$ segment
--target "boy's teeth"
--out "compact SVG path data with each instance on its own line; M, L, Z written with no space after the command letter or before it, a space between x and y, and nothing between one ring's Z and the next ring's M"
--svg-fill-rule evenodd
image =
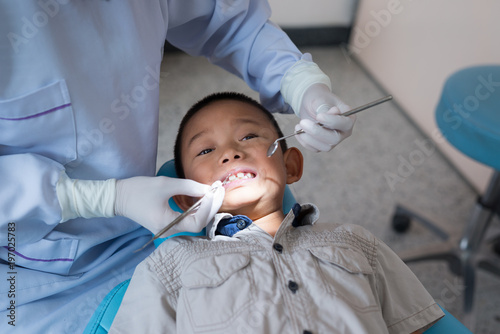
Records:
M252 173L248 173L238 172L236 175L232 174L227 177L226 178L223 183L223 185L225 185L233 181L241 179L250 179L255 177Z

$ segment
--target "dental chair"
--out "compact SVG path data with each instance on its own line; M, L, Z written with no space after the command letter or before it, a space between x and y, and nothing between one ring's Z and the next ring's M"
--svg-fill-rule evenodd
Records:
M475 320L473 309L473 301L475 285L476 267L500 277L500 258L488 250L480 252L485 233L495 214L500 217L500 65L493 66L476 66L463 69L451 75L445 83L435 114L437 124L444 137L460 152L494 169L494 172L485 193L478 197L470 219L459 240L454 240L444 231L424 217L400 205L396 207L392 223L395 230L399 232L406 232L412 219L418 221L443 240L439 245L398 255L407 263L430 260L443 260L447 262L451 271L456 275L462 277L465 286L463 303L464 317L463 322L473 330ZM492 248L498 252L500 246L498 241L493 241Z
M130 280L126 280L115 287L103 300L93 315L83 334L108 334L115 316L119 308L127 288L129 284ZM440 334L444 333L465 334L470 334L471 332L449 313L443 309L446 315L442 318L430 329L425 332L427 334ZM177 177L175 172L174 161L170 160L161 167L158 173L159 176ZM295 202L293 195L287 186L285 193L283 204L283 212L289 212ZM169 203L172 209L179 212L182 212L173 200L174 199L170 199ZM198 233L180 233L170 237L181 235L205 235L205 231ZM156 247L168 238L161 238L154 241Z

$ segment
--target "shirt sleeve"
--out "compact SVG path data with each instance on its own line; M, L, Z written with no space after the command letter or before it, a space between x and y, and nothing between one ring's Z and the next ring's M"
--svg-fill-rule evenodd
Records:
M385 244L379 241L377 252L376 275L377 293L382 310L383 315L390 333L411 333L437 321L444 316L443 312L408 266Z
M60 173L64 168L60 163L37 154L13 154L0 156L0 246L4 246L7 241L8 226L15 226L17 246L31 243L39 240L54 228L61 219L61 210L56 192L56 186Z
M301 58L302 54L283 31L269 20L271 13L269 5L266 0L243 0L239 1L219 0L185 0L181 1L168 1L168 26L167 39L171 44L192 55L199 55L207 57L209 61L244 79L249 86L260 93L260 98L263 105L273 112L292 112L289 106L284 103L280 93L280 85L281 79L287 70Z
M152 258L154 254L137 266L117 314L113 322L109 334L138 333L156 333L161 332L176 333L176 294L172 291L168 291L156 273L156 265Z

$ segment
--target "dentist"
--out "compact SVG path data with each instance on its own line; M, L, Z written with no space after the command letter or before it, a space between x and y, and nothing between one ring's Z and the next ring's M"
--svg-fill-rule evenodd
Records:
M108 0L82 1L74 0L0 1L0 333L74 333L82 331L104 296L118 283L130 277L136 265L152 251L151 247L139 253L132 253L177 215L168 208L168 197L179 194L202 196L210 187L193 181L155 177L158 129L160 67L165 39L188 54L205 56L213 63L244 79L248 85L259 92L262 103L273 112L296 113L301 121L296 125L307 131L297 139L307 148L316 151L329 151L351 133L354 119L335 115L348 109L331 91L330 82L307 54L302 54L282 31L269 21L270 9L265 0ZM203 201L202 208L177 230L200 231L218 210L224 193L218 192ZM328 129L317 126L315 120L323 123Z

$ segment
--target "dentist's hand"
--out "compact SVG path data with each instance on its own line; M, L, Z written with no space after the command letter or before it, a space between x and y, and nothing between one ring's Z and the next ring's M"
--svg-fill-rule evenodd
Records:
M329 151L344 139L351 135L353 126L356 118L353 116L346 117L337 115L343 112L348 111L350 108L331 92L331 83L329 77L324 74L315 63L311 61L310 55L305 54L302 59L293 65L282 78L280 91L285 102L289 104L297 116L301 119L300 123L296 126L296 130L302 129L306 132L296 137L304 147L313 151ZM323 126L316 124L319 121Z
M306 132L295 137L306 148L315 152L326 151L330 151L343 140L351 135L353 126L356 119L354 115L347 117L338 115L351 109L351 108L333 94L327 86L323 84L312 84L304 93L299 113L301 119L300 123L296 125L295 131L302 129ZM317 124L319 121L322 125Z
M208 224L217 212L222 204L226 192L219 181L210 186L190 180L160 176L156 177L149 177L141 176L118 180L113 179L93 181L89 180L70 179L65 172L62 172L56 186L57 196L61 209L61 223L78 217L87 218L123 216L135 221L155 234L181 214L173 211L168 202L173 195L186 195L192 197L202 197L206 194L198 210L193 214L186 217L178 224L170 229L164 236L171 235L180 232L199 232ZM209 191L214 187L215 191Z
M221 185L215 188L215 191L210 191L211 186L202 184L191 180L165 177L161 176L157 177L135 177L116 181L116 188L115 214L129 218L135 221L155 234L181 214L174 211L169 207L168 199L175 195L186 195L192 197L201 197L206 194L199 209L194 213L186 217L180 222L165 233L164 237L180 232L199 232L207 225L217 212L222 204L224 198L225 190Z

